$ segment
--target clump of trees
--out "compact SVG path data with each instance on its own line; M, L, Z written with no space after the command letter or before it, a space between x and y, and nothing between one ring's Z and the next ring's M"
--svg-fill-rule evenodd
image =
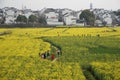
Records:
M4 24L5 22L5 17L0 17L0 24Z
M81 19L85 21L87 25L94 26L95 18L95 16L93 12L89 10L85 10L81 13L80 18Z
M117 11L113 11L113 12L119 19L114 21L113 24L117 24L116 23L120 26L120 9Z
M116 11L113 11L113 12L115 15L120 16L120 10Z
M28 21L32 23L38 22L38 18L34 15L30 15Z
M38 17L34 15L30 15L28 19L27 20L26 16L22 15L19 15L15 21L18 23L25 23L23 24L32 23L37 23L46 24L46 20L45 16L40 16Z
M47 24L46 19L46 17L44 16L39 16L38 21L39 23L43 24Z
M22 15L19 15L15 21L18 23L27 23L27 19L26 16Z

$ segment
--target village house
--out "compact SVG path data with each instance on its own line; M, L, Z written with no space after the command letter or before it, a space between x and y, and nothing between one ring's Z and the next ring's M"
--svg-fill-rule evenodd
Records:
M51 8L46 8L48 9L44 10L44 12L43 12L45 16L47 24L50 25L63 25L63 22L59 22L59 14L56 10Z
M80 16L82 12L82 10L78 11L74 11L67 9L69 10L66 10L62 13L66 13L63 15L63 20L65 25L73 25L80 26L84 26L85 24L84 20L80 20Z
M77 18L71 13L67 13L63 16L64 24L67 25L76 25L76 22Z
M111 15L111 11L106 10L102 9L94 9L93 12L95 15L96 20L95 21L95 26L104 26L104 25L108 26L112 26L113 19L112 19Z
M12 7L6 7L4 8L3 8L5 15L5 24L11 24L15 23L15 19L16 19L15 13L17 9Z
M77 18L75 12L73 10L65 8L66 9L62 9L62 13L63 21L64 25L75 25L76 23Z
M103 22L107 22L104 24L107 26L112 26L112 19L110 14L109 13L105 13L102 17L103 18Z
M52 12L48 12L50 13L46 13L45 15L48 22L58 22L58 13Z

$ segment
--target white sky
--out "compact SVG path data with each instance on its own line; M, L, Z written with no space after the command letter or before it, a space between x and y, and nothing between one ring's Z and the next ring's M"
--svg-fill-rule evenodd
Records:
M110 10L112 10L110 9L115 10L120 9L120 0L0 0L0 8L7 7L15 7L19 9L22 9L22 5L26 6L27 8L35 10L39 10L46 7L47 8L69 8L75 10L88 9L90 7L90 3L93 3L93 8L102 8Z

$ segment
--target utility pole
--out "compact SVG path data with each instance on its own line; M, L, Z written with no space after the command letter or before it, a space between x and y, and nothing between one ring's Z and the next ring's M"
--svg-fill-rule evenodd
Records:
M94 9L93 8L93 4L91 2L90 4L90 10Z

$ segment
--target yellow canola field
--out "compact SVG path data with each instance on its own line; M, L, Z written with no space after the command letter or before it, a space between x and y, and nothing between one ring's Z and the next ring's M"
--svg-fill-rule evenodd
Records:
M52 79L58 80L62 80L60 79L67 80L80 80L78 79L86 80L84 75L83 74L80 66L76 63L63 63L65 64L59 63L52 63L52 62L48 60L44 60L40 58L39 54L51 49L51 45L49 43L45 42L38 37L47 36L49 36L49 33L46 34L46 32L48 32L52 30L51 35L52 36L57 36L56 31L56 30L48 28L32 29L21 29L17 28L15 29L0 29L0 66L0 80L54 80ZM4 32L12 32L9 34L4 34ZM60 33L62 31L65 29L61 29ZM59 29L58 30L59 32Z
M92 62L91 65L91 69L96 77L100 79L98 80L120 80L120 61L117 61L112 63L108 62L110 63L96 62Z
M109 28L106 27L102 28L13 28L15 29L10 28L4 29L5 28L1 29L0 28L0 32L6 31L10 31L12 32L12 36L19 37L23 36L22 37L22 38L25 37L31 37L29 38L44 36L80 36L84 35L86 36L88 35L95 36L99 34L102 36L115 36L120 37L120 29L119 27L115 28Z
M44 52L48 50L50 50L50 44L42 41L43 40L31 39L2 39L4 40L0 40L0 56L36 56L37 55L38 57L38 54Z

